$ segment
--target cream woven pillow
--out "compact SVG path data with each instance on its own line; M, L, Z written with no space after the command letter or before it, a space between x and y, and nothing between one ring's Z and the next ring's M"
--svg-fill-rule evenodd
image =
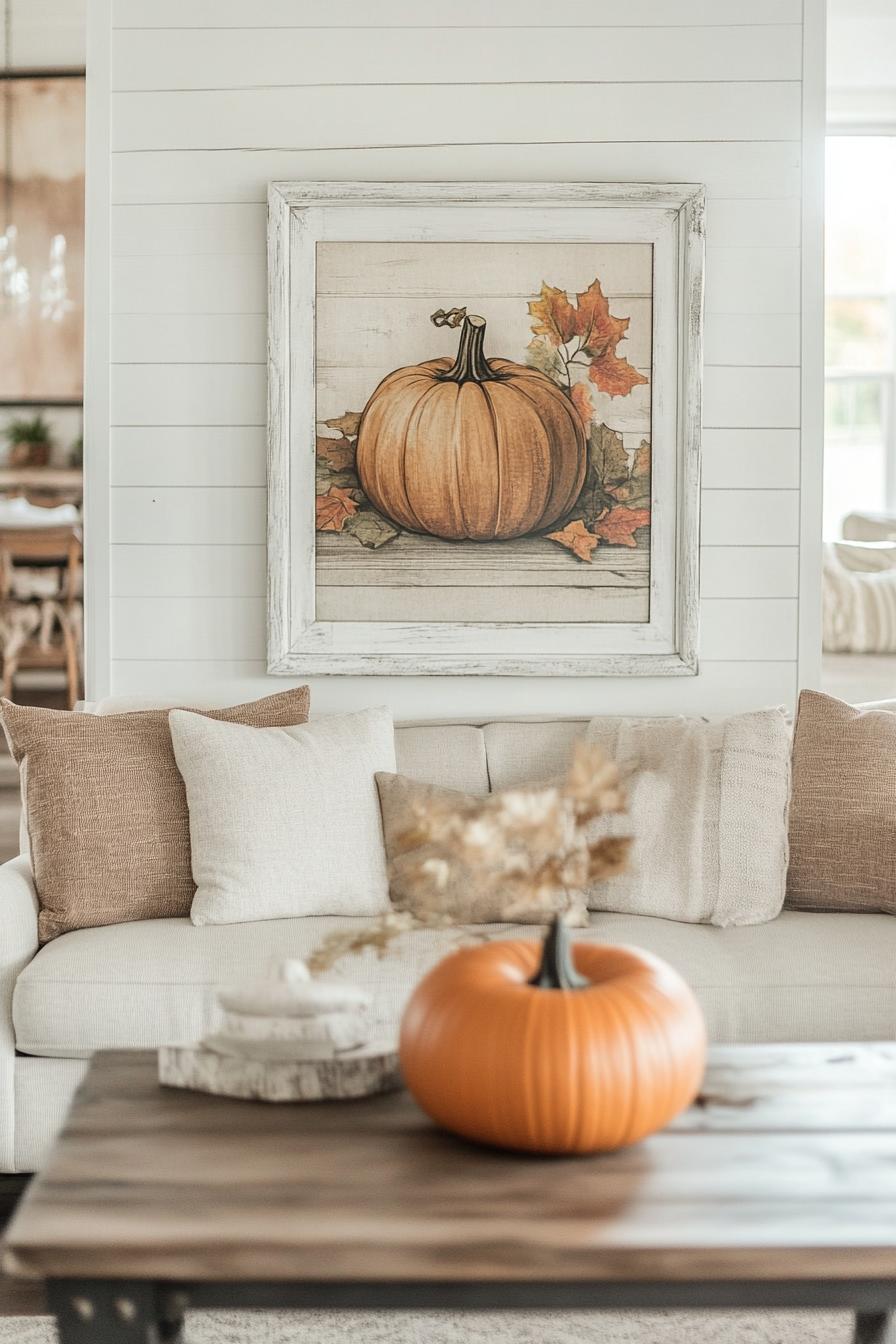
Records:
M609 833L634 835L630 871L596 884L588 894L589 908L722 926L757 924L776 918L783 906L787 866L787 817L790 775L790 734L783 710L767 710L733 716L718 723L692 719L593 719L588 726L585 739L600 746L618 764L629 794L629 812L597 823Z
M193 873L197 888L190 913L193 924L218 924L310 915L374 916L389 910L388 883L375 773L395 768L394 729L388 709L373 709L356 714L326 717L303 726L260 730L216 722L188 712L173 710L169 717L174 750L188 800Z

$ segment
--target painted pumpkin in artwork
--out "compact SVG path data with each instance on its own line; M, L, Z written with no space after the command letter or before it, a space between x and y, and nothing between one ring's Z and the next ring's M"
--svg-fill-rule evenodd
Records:
M560 388L540 371L501 358L487 360L484 353L485 320L478 316L464 316L456 360L440 358L395 370L372 393L361 417L357 446L357 466L362 488L373 505L402 528L451 540L502 541L548 528L569 511L582 489L587 463L584 431L572 403Z
M676 971L652 954L630 947L581 942L570 948L567 927L557 920L541 951L533 940L497 941L461 950L441 961L417 986L402 1017L399 1058L405 1083L421 1107L440 1125L467 1138L507 1148L545 1153L578 1153L616 1149L636 1142L663 1126L694 1099L703 1078L707 1035L697 999Z

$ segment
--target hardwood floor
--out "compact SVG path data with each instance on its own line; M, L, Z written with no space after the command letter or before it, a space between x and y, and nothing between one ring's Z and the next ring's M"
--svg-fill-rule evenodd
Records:
M25 1316L37 1316L49 1314L43 1284L37 1281L14 1280L4 1275L0 1275L0 1317Z
M39 1281L16 1280L0 1273L0 1317L47 1315L47 1306L43 1284ZM27 1178L14 1176L0 1176L0 1228L4 1229L27 1182Z

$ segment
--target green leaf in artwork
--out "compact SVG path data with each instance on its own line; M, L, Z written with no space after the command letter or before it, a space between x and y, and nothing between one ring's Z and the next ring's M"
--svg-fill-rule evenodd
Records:
M600 423L592 426L588 447L588 464L583 487L577 500L562 522L566 523L577 518L582 519L586 528L593 529L598 519L618 502L617 489L627 488L629 476L629 461L621 436Z
M567 517L567 521L572 518L581 518L587 528L593 528L598 518L615 502L611 494L604 489L593 466L589 466L584 485L576 502Z
M357 514L346 520L343 531L351 535L366 548L375 550L393 540L400 535L400 530L376 510L368 505L363 505Z
M629 461L621 435L604 425L594 424L589 441L589 461L594 468L601 484L605 490L628 480L630 472Z
M550 378L559 385L563 386L563 365L553 347L544 338L534 337L529 343L526 349L526 360L527 364Z
M340 471L333 470L324 462L319 457L316 464L316 493L325 494L329 488L334 486L346 489L359 490L359 482L356 472L351 469Z
M632 478L640 478L645 479L649 478L651 469L651 448L648 440L643 439L635 453L631 472Z
M649 509L651 504L651 457L649 440L642 440L634 455L629 479L617 486L613 486L610 492L616 501L627 504L630 508Z

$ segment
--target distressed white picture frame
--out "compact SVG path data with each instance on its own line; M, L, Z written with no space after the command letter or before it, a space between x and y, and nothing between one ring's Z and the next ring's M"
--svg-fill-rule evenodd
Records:
M268 474L268 672L293 676L325 674L449 674L666 676L696 674L699 624L699 515L704 253L704 190L696 185L595 183L551 184L275 182L269 188L268 249L269 289ZM646 622L594 623L322 621L315 617L315 273L318 242L393 240L650 242L654 248L650 615Z

